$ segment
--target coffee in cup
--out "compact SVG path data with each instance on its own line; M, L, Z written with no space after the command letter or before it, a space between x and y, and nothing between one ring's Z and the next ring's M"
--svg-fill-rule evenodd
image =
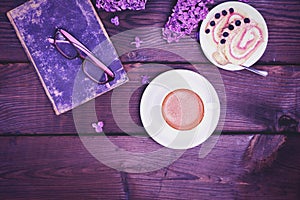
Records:
M167 94L163 101L162 106L162 114L164 119L168 125L177 130L182 131L186 130L190 130L198 126L202 120L204 116L204 105L202 99L196 93L191 90L187 89L177 89Z

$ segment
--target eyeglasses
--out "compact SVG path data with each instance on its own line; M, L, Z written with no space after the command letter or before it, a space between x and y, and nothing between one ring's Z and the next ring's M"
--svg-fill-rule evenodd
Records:
M115 75L111 69L110 69L101 62L90 50L64 29L59 28L56 31L53 38L48 38L48 41L66 58L70 60L77 58L81 58L84 62L82 66L83 71L86 75L89 78L93 81L99 84L105 84L115 79ZM88 70L88 67L93 68L94 65L94 70Z

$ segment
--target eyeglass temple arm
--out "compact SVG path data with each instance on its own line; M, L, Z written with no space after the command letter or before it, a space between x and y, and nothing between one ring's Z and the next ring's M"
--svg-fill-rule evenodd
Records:
M66 31L62 29L60 29L61 33L66 37L67 37L69 41L73 43L75 46L76 47L86 54L89 59L97 66L99 67L107 74L111 77L113 77L115 76L113 72L106 66L96 57L95 57L91 51L76 39L70 34Z

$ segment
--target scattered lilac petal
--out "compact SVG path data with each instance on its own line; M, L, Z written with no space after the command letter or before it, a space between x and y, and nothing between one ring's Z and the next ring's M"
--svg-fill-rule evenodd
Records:
M100 121L96 123L92 123L92 127L94 128L97 133L99 133L103 132L103 130L104 122L102 121Z
M130 43L132 44L130 45L135 45L137 49L138 48L140 47L142 43L145 43L141 40L140 39L140 38L136 36L135 39L135 41Z
M119 18L120 17L116 16L112 18L111 19L111 23L117 26L119 25Z
M144 10L147 0L96 0L96 7L100 9L102 9L108 12L114 12L124 10Z
M163 37L169 43L174 42L178 42L180 38L185 37L183 36L187 35L191 34L194 28L198 27L199 22L205 18L208 12L208 9L206 5L215 2L212 0L178 0L172 11L172 13L164 27L162 31Z
M151 78L147 75L142 75L141 78L141 82L143 85L151 83L150 82L149 78Z

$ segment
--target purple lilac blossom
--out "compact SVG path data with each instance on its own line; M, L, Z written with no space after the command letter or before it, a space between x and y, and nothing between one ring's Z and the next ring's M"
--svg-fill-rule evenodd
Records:
M124 10L144 10L147 0L96 0L96 7L100 9L102 9L108 12L114 12Z
M142 75L141 78L141 82L143 85L151 83L150 82L149 78L151 78L147 75Z
M205 18L208 12L208 8L205 6L209 3L214 3L214 0L178 0L177 4L175 6L172 11L173 11L163 29L163 37L168 43L175 42L173 41L178 42L180 38L184 37L183 36L191 34L192 30L197 27L199 22Z
M239 0L239 1L247 3L250 1L248 0Z
M138 48L139 48L143 42L137 35L135 38L135 41L130 43L132 44L130 45L135 45L137 49Z
M92 127L94 128L97 133L99 133L103 132L103 130L104 122L102 121L100 121L96 123L92 123Z
M112 18L111 19L111 23L115 25L116 26L120 25L119 24L119 18L120 17L116 16Z

